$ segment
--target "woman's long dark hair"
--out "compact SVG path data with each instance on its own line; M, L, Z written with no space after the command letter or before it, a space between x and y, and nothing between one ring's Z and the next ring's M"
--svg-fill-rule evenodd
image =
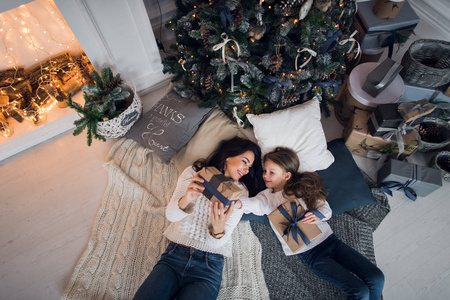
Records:
M298 156L292 149L284 147L277 147L276 149L266 154L263 160L265 163L268 159L280 167L286 172L291 172L291 177L284 186L283 192L286 197L293 196L297 198L302 198L308 209L316 209L322 205L323 205L326 196L323 190L323 180L316 172L298 172L300 164Z
M252 166L249 170L249 173L241 178L240 181L244 183L248 189L250 196L254 196L260 189L256 183L262 173L261 160L261 151L258 145L249 140L236 137L229 140L222 141L218 148L205 159L198 160L193 164L193 168L196 172L207 166L213 166L222 171L224 170L227 158L241 155L247 151L251 151L254 153L255 159Z

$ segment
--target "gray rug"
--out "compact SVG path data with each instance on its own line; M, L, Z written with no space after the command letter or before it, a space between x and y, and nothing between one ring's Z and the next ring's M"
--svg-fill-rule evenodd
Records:
M261 223L254 221L250 221L252 229L262 245L262 267L266 283L272 300L301 299L327 300L346 299L346 294L342 291L329 283L319 278L311 271L306 267L298 256L286 256L282 250L278 240L270 227ZM375 258L373 242L373 233L390 210L386 195L382 192L367 175L365 178L371 188L378 205L372 205L360 207L344 213L334 216L330 219L329 223L337 237L358 251L374 263L376 263Z

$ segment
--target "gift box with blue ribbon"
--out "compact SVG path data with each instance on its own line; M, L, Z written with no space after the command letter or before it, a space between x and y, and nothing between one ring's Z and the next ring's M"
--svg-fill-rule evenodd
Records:
M238 200L241 194L242 194L242 190L229 178L223 175L217 168L213 167L207 167L200 170L199 176L205 180L202 184L205 188L203 193L207 198L213 202L220 202L227 206L231 204L232 200Z
M358 2L358 10L354 18L354 29L358 30L357 40L359 41L362 49L370 49L382 47L389 47L389 57L393 56L392 55L394 44L407 40L419 22L419 18L409 3L407 1L395 19L380 19L372 11L375 1Z
M269 220L286 242L290 249L295 252L307 245L322 233L316 224L308 224L301 222L307 212L312 212L322 219L325 218L323 214L316 210L309 210L305 211L301 205L299 205L297 201L293 200L284 203L268 215Z
M415 200L417 196L423 197L427 196L442 186L442 178L440 170L403 161L393 159L389 159L385 164L378 172L378 183L385 192L392 195L392 190L402 190L411 200Z

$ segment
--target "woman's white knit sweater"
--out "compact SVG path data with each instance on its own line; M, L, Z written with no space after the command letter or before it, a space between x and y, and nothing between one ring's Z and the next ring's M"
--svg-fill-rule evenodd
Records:
M176 188L166 209L166 217L171 223L166 230L164 234L170 241L211 253L217 253L228 257L232 257L232 233L240 220L244 211L241 209L234 209L225 225L225 235L219 239L214 238L210 233L209 228L211 221L211 201L202 195L192 202L189 205L184 211L179 208L178 202L181 197L185 195L187 188L196 172L190 166L183 171L178 180ZM248 197L248 191L244 184L238 182L234 182L243 190L242 197Z

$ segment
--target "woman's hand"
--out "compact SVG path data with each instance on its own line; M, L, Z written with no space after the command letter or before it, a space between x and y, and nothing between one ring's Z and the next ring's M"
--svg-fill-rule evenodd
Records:
M229 218L234 209L235 204L234 200L225 212L225 209L223 203L218 204L220 203L217 202L211 203L211 224L212 228L211 230L212 234L216 234L223 233L225 230L225 224L226 222Z
M190 183L187 188L185 195L179 199L178 206L179 204L180 209L185 210L186 208L189 204L200 196L205 188L201 183L205 181L199 176L199 172L197 172L192 178Z
M311 212L307 212L305 215L304 219L302 219L302 222L305 223L310 224L314 224L321 219L315 215L315 214Z

